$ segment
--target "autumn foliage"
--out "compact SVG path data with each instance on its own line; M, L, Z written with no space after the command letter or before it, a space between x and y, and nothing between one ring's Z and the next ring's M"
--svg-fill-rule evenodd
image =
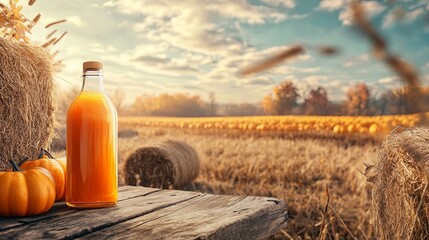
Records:
M190 117L195 117L204 116L208 115L209 109L206 104L199 96L186 94L182 93L170 94L165 93L157 96L149 95L145 95L137 97L131 107L133 113L140 115L172 116L176 116L181 117L185 116Z
M307 115L325 115L329 114L329 105L330 105L326 89L322 87L318 87L317 89L312 89L309 94L309 95L304 101L303 107L304 109L304 113Z
M362 83L360 83L350 88L347 92L346 97L345 108L347 115L368 115L369 113L369 108L370 92L366 84Z
M263 100L262 105L264 110L267 114L274 115L287 115L292 114L293 107L297 106L297 101L299 96L297 86L296 88L291 80L287 80L282 82L278 85L273 88L273 93L266 96Z

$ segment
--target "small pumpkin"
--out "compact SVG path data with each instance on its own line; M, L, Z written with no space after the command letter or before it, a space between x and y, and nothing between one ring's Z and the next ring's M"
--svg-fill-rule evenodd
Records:
M22 169L27 170L37 167L41 167L45 168L52 174L55 184L55 188L56 194L55 201L57 201L65 199L65 173L63 163L55 159L48 151L42 149L37 159L31 160L27 158L20 162L19 165Z
M0 172L0 216L5 217L17 217L37 215L47 212L53 205L55 200L55 185L52 176L49 171L43 168L32 168L28 170L22 170L12 161L10 161L12 167L12 171L6 172Z
M64 174L64 179L66 179L66 171L67 165L66 158L55 158L57 161L61 166L63 170ZM61 200L65 200L66 196L66 184L64 185L65 187L63 196L59 199Z
M57 161L61 166L63 170L64 174L66 174L66 168L67 164L66 159L65 157L61 158L55 158Z

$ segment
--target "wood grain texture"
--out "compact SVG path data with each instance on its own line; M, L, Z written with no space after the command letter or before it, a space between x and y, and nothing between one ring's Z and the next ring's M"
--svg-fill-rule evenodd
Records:
M35 216L31 217L15 218L4 218L0 217L0 233L5 230L23 225L57 217L58 216L67 214L77 210L72 209L67 207L64 202L57 202L48 212L42 215ZM119 193L118 200L120 202L127 199L132 198L139 196L144 196L151 193L156 192L162 190L150 188L138 188L126 186L119 188L118 193Z
M135 197L118 202L117 206L109 208L78 210L72 210L72 212L34 222L10 229L1 232L2 238L13 239L32 239L36 238L45 239L60 239L58 238L72 239L96 231L113 226L114 225L143 215L148 213L192 198L198 196L194 193L189 192L167 191L159 191L148 195Z
M81 239L196 239L265 239L273 234L280 229L286 226L287 215L285 203L277 199L254 197L226 196L210 195L205 194L197 197L148 214L87 235Z
M286 225L287 216L285 202L272 198L214 195L191 192L135 187L120 187L120 199L116 207L99 209L77 210L65 207L64 203L58 203L46 214L40 216L23 218L0 218L0 239L45 239L49 238L66 239L108 239L112 238L119 239L265 239Z

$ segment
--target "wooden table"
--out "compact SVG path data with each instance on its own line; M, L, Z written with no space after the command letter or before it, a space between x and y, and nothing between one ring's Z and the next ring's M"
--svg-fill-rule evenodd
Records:
M77 210L66 207L64 202L59 202L47 213L39 216L20 218L0 218L0 239L77 239L190 239L264 239L272 235L278 230L286 226L287 216L285 202L275 198L240 196L212 195L202 193L126 186L119 189L119 201L117 206L109 208L82 210Z

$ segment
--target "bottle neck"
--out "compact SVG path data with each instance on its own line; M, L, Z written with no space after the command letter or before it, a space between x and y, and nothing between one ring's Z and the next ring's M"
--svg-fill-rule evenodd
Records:
M103 79L103 73L101 69L97 70L88 70L84 71L83 76L83 82L82 91L89 91L104 92Z

